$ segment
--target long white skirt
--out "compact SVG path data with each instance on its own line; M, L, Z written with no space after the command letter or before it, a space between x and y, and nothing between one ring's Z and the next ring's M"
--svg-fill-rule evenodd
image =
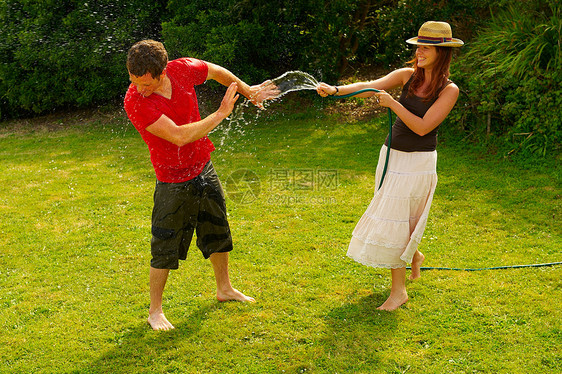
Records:
M370 204L354 229L347 255L356 261L367 266L389 268L401 268L410 264L423 235L437 182L436 166L437 158L437 152L404 152L391 149L387 171L382 187L378 189L384 166L387 147L383 145L380 152L376 173L376 182L374 196Z

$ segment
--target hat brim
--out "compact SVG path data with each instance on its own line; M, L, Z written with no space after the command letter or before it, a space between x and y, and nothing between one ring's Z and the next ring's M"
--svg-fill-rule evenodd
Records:
M432 46L453 47L460 47L464 45L464 43L462 40L454 38L449 42L435 43L430 43L418 42L418 37L414 37L407 40L406 41L407 43L417 45Z

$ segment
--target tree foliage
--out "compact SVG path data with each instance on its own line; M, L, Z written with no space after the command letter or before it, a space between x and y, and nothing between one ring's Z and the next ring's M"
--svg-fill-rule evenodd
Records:
M523 150L544 156L550 151L560 149L562 141L562 57L561 51L562 29L562 7L558 1L534 1L514 2L494 16L469 47L469 51L460 58L453 68L455 81L463 91L450 122L456 130L477 141L486 142L493 134L495 139L501 139L510 152Z
M250 83L272 78L289 70L305 70L319 79L334 82L343 72L351 72L364 65L390 68L398 66L411 58L414 49L403 41L415 34L423 22L429 20L448 21L452 26L454 35L467 42L452 69L452 79L461 87L462 95L444 130L480 141L499 140L514 150L526 150L545 155L550 149L560 149L561 123L561 62L560 45L562 25L559 0L525 0L517 2L501 0L281 0L274 2L266 0L162 0L149 2L145 0L0 0L0 118L46 113L58 109L92 106L122 97L128 83L128 76L124 67L128 48L139 39L151 38L163 41L171 57L192 56L223 65Z
M474 26L488 11L489 6L499 0L479 0L468 2L462 0L440 1L416 0L283 0L276 2L261 0L230 1L218 0L212 3L202 0L185 1L169 0L171 19L163 24L163 38L166 44L177 56L190 55L216 62L231 67L238 73L255 80L263 79L291 69L301 69L315 74L324 79L336 78L348 68L358 67L363 64L390 65L411 58L412 48L403 41L416 34L422 23L427 20L446 20L466 31L464 35L469 36Z
M420 24L426 19L447 19L453 14L468 20L473 19L471 12L495 0L477 0L478 6L464 4L462 0L443 1L409 0L282 0L275 2L264 0L193 0L189 1L163 0L152 2L141 0L88 1L84 0L2 0L0 4L0 19L4 26L0 31L0 117L43 113L67 107L79 107L106 102L123 94L128 78L123 68L127 48L139 39L152 38L164 41L172 58L186 55L205 59L225 66L248 81L256 82L295 69L308 71L320 79L335 80L348 66L351 70L362 64L387 65L403 60L412 54L403 40L415 34Z
M146 37L159 37L160 14L163 8L162 2L150 2L138 0L112 0L90 1L68 0L5 0L0 2L0 84L0 113L3 117L47 112L58 108L86 106L105 102L122 94L127 77L124 67L124 54L133 41Z
M367 0L308 0L304 1L284 0L273 2L265 0L237 1L217 0L211 3L204 0L196 0L188 2L177 0L170 0L168 9L173 10L173 15L169 22L163 23L163 38L167 46L176 56L189 55L215 62L228 67L245 78L255 80L265 79L292 69L306 70L323 77L333 77L337 75L337 68L349 53L357 44L357 35L365 29L365 20L374 1Z

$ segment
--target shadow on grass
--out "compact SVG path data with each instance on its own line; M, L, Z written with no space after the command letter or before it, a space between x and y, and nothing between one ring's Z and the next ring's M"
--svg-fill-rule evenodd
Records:
M114 347L83 368L73 372L75 373L132 373L151 372L151 367L157 363L160 368L163 362L171 356L173 357L177 347L197 334L204 323L214 311L221 308L221 303L212 302L178 319L178 323L174 323L175 329L171 331L154 332L145 320L131 327L126 328L115 336Z
M369 370L381 364L381 359L373 348L384 346L386 341L396 327L397 323L395 314L375 309L382 304L388 295L384 293L374 293L355 301L333 309L326 316L326 333L320 344L324 347L324 354L316 363L318 367L328 370L338 368L344 372L354 372L358 370Z

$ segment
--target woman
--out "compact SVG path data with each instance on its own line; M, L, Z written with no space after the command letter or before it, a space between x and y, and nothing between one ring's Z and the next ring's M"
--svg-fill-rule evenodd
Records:
M406 265L411 263L410 281L420 277L420 269L425 257L418 249L425 227L437 180L436 169L436 149L438 127L455 105L459 92L458 87L448 79L452 48L465 44L460 40L452 37L450 25L444 22L429 21L422 25L416 37L407 40L408 43L418 45L412 62L414 67L398 69L375 81L356 83L344 86L331 86L321 82L317 87L317 92L324 97L330 95L345 95L366 88L379 89L378 93L368 92L357 96L364 97L376 96L377 103L392 110L398 117L392 128L391 148L386 176L380 189L376 191L370 204L354 230L347 255L358 262L368 266L390 268L392 279L391 296L377 309L389 311L397 309L409 300L406 289ZM381 179L389 141L388 137L380 152L376 175L376 189ZM397 101L385 91L402 86L401 97Z

